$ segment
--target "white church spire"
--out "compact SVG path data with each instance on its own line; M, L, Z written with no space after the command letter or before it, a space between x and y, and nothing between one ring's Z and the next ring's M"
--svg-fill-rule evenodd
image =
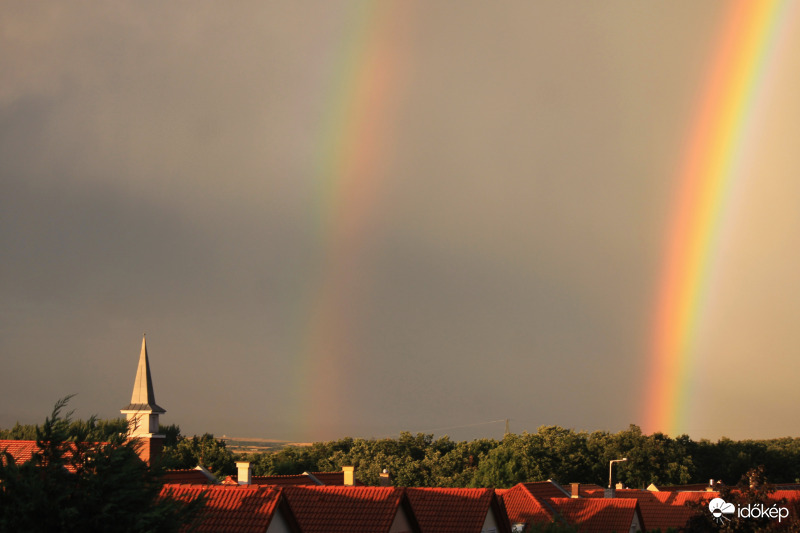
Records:
M143 335L141 351L130 404L122 409L126 411L144 411L156 413L165 413L166 411L156 404L146 344L146 337Z
M126 415L128 423L128 437L139 439L140 443L138 451L140 457L149 464L160 455L164 440L164 435L159 434L159 415L167 412L163 408L156 404L154 390L151 375L145 337L143 335L142 346L130 404L121 409L121 413Z

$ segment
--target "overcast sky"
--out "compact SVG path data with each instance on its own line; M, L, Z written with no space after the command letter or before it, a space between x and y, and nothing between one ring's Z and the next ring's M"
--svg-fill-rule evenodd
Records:
M502 436L506 417L516 433L550 423L577 429L618 431L641 421L657 296L681 162L727 4L720 2L491 2L410 0L398 3L293 2L5 2L0 14L0 425L41 422L57 399L74 392L76 416L113 417L129 402L143 332L147 337L157 402L167 410L161 423L178 423L184 432L308 441L352 436L383 437L408 429L465 438ZM799 436L800 310L800 155L800 31L777 58L758 113L746 176L727 220L710 302L701 319L698 344L706 355L696 369L688 432L693 438Z

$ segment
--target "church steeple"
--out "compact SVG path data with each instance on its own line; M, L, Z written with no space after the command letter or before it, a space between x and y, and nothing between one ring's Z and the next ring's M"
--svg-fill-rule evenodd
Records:
M146 344L146 337L143 336L141 351L132 395L130 404L122 409L125 411L145 411L164 414L166 411L156 404Z
M151 375L145 337L143 335L142 346L130 404L121 409L121 413L126 415L128 426L128 436L142 441L139 450L140 457L149 464L160 454L165 436L159 434L159 415L167 412L163 408L156 404L154 390Z

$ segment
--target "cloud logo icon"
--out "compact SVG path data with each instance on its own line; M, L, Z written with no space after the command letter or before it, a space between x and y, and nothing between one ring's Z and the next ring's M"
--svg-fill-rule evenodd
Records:
M731 520L726 516L735 513L735 504L726 502L721 498L714 498L709 503L709 510L712 514L715 521L719 524L726 520Z

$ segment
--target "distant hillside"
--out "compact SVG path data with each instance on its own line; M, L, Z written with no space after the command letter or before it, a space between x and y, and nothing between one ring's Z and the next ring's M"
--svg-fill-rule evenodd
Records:
M234 453L240 454L243 453L276 453L289 446L296 447L312 446L312 443L301 443L271 439L236 437L230 437L223 435L220 439L225 441L227 449Z

